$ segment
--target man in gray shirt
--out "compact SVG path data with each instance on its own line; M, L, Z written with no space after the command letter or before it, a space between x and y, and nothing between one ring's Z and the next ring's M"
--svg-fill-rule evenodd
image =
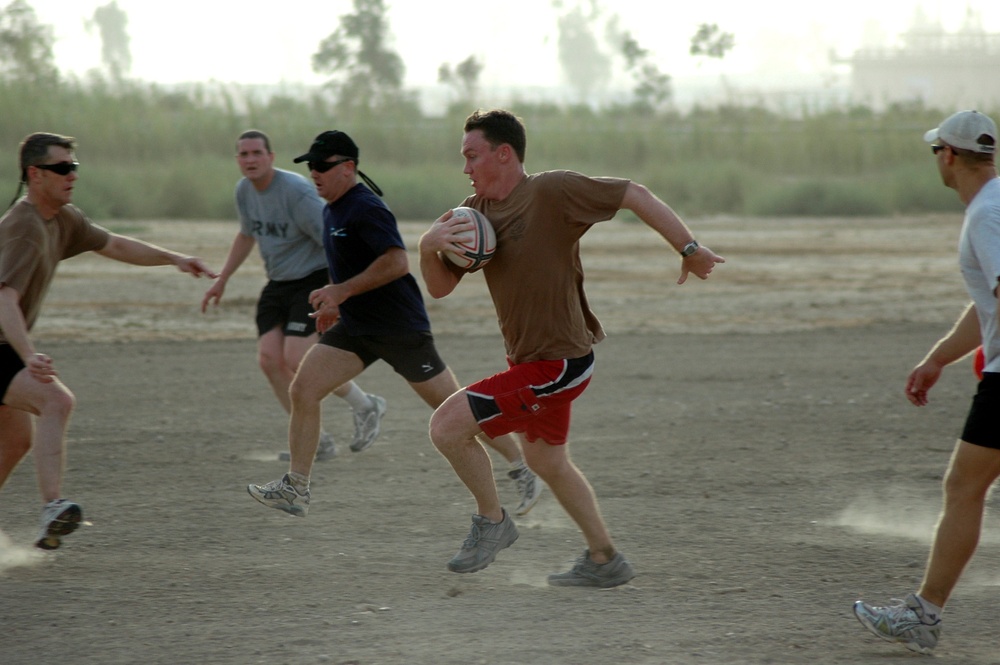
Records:
M959 263L971 301L948 334L940 339L908 376L905 395L915 406L926 406L930 392L945 367L969 355L981 345L984 352L984 368L961 435L954 448L944 482L944 502L920 587L904 599L881 607L858 600L854 606L855 615L870 632L887 641L902 643L908 650L931 655L939 640L944 608L980 540L986 496L1000 474L1000 280L1000 181L995 161L998 131L993 119L972 109L955 113L925 135L925 141L931 144L936 166L944 186L954 189L967 210L959 238Z
M208 304L219 305L229 279L250 254L255 244L259 247L268 279L257 303L258 361L280 403L287 413L292 412L288 391L301 359L318 338L313 311L308 299L311 292L328 284L329 280L322 240L322 211L325 204L309 181L299 174L274 168L274 156L269 139L263 132L248 129L238 137L236 158L243 177L237 185L235 195L240 227L219 277L203 297L202 312L206 311ZM367 448L377 439L387 404L382 397L366 394L352 381L337 388L334 393L348 402L354 412L355 432L349 448L356 453ZM332 435L322 430L315 460L325 460L337 455ZM288 460L287 451L278 457Z

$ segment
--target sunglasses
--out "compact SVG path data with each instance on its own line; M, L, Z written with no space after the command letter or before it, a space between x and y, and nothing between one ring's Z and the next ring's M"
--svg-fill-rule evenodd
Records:
M937 155L940 151L944 150L950 146L936 144L935 145L931 145L931 147L933 154Z
M343 158L332 162L320 161L310 161L306 163L310 171L315 171L318 173L324 173L345 162L354 161L354 158Z
M79 164L78 162L60 162L53 164L41 164L33 165L37 168L53 172L61 176L65 176L72 172L77 171Z

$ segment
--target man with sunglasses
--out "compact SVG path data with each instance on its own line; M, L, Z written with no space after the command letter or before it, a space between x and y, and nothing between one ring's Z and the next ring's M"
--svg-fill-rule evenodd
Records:
M318 343L308 351L293 380L290 391L292 410L289 429L290 466L287 475L264 485L248 485L248 493L263 504L304 518L310 503L309 479L320 420L319 403L330 391L356 377L377 360L388 362L433 409L459 388L458 381L437 352L419 286L409 270L408 256L394 216L380 198L382 190L358 168L359 148L345 132L334 130L318 134L308 152L292 160L296 163L306 162L318 193L328 203L324 209L324 245L332 283L312 292L310 299L321 335ZM537 501L541 489L534 474L524 464L518 444L510 435L484 441L503 455L511 465L509 474L520 494L519 514L526 514Z
M274 156L268 136L259 130L246 130L237 138L236 160L243 177L236 186L235 199L240 225L218 279L205 293L201 308L204 314L209 303L219 304L229 279L243 263L256 245L259 249L268 279L257 302L256 323L258 330L258 362L284 411L290 414L289 387L304 354L318 339L308 299L310 292L329 283L322 237L322 212L324 204L309 181L299 174L274 168ZM355 430L349 449L358 453L372 446L378 435L387 404L382 397L366 394L352 381L333 390L334 394L348 402L353 411ZM321 428L315 458L319 462L335 457L336 449L333 437ZM284 451L278 458L287 461L290 455Z
M144 266L172 265L196 277L217 277L201 260L108 231L93 223L71 201L78 175L74 139L49 133L35 133L25 138L20 147L21 186L27 184L27 196L15 202L0 219L0 487L32 447L43 506L40 531L34 544L41 549L58 549L63 537L73 532L82 520L82 507L60 495L65 459L65 435L76 398L60 380L52 358L36 349L30 334L59 261L90 250L121 262Z
M962 573L977 548L987 493L1000 474L1000 279L1000 181L995 163L998 136L995 122L982 113L968 109L954 114L923 136L931 146L943 184L955 190L967 209L959 239L959 264L972 300L949 333L939 340L908 376L904 394L917 407L928 404L928 394L945 367L973 353L981 343L984 354L984 370L967 416L961 438L956 442L944 482L944 500L921 587L904 599L883 607L856 601L854 614L869 631L884 640L902 643L909 650L930 655L940 637L942 612Z

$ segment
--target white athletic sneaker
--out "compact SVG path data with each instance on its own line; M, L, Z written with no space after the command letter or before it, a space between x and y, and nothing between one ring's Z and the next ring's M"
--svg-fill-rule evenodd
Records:
M250 484L246 487L250 495L264 505L281 510L295 516L305 517L308 511L310 498L310 492L308 488L303 492L299 492L290 481L287 473L282 478L263 485Z
M521 501L515 510L516 516L523 516L527 514L538 501L542 492L543 484L531 470L527 466L509 471L507 475L514 483Z
M938 641L941 629L941 619L929 624L923 622L924 610L918 598L913 594L909 594L905 600L892 599L890 606L881 607L869 605L859 600L854 605L854 614L869 631L883 640L902 643L909 650L930 656Z
M354 437L349 448L354 452L360 452L370 447L377 438L380 432L380 423L387 410L387 403L385 399L376 395L368 394L369 399L373 402L373 407L366 411L355 411L354 415L355 429Z
M61 546L61 538L70 534L77 529L82 520L82 509L78 504L64 499L57 499L47 503L44 507L42 513L40 531L35 544L39 549L53 550Z

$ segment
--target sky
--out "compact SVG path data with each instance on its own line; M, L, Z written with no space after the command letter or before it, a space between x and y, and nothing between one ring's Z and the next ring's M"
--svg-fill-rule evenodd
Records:
M599 0L605 16L617 13L621 26L650 51L660 69L678 80L688 77L728 77L732 82L757 75L815 74L834 69L829 53L847 57L862 45L891 45L911 26L918 8L948 31L959 30L969 9L978 14L986 31L1000 33L1000 3L995 0L839 0L835 2L708 0L681 4L664 0ZM227 0L117 0L118 7L127 13L133 63L130 76L144 81L168 84L210 80L242 84L321 83L325 78L311 71L311 58L322 39L337 30L340 15L353 12L353 0L288 0L284 2L238 3ZM556 58L557 31L552 0L505 0L501 3L473 3L466 0L386 0L394 48L406 63L406 87L434 86L441 63L457 64L473 54L485 65L479 81L485 87L557 86L564 81ZM63 73L83 74L100 66L100 33L85 26L95 9L112 0L29 0L41 22L54 26L56 64ZM688 54L689 40L701 23L713 23L736 36L736 48L721 61L694 58ZM559 0L564 7L580 0Z

